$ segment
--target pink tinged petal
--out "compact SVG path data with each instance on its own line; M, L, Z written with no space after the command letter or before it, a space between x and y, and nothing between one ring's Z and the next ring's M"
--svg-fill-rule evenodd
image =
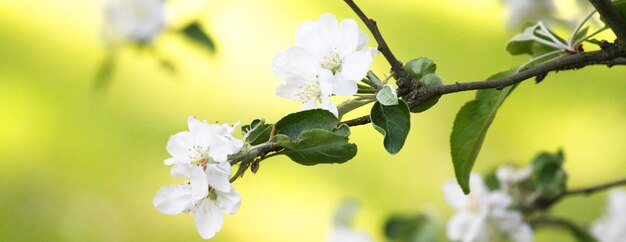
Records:
M190 176L189 178L192 189L192 198L195 200L199 200L204 198L207 197L208 193L209 186L207 176L202 168L202 167L197 166L193 166L191 169Z
M208 180L208 185L219 191L226 192L230 191L231 187L230 181L229 181L231 173L230 169L231 165L227 162L219 162L221 163L208 164L206 170L206 177Z
M235 213L239 210L241 203L241 198L240 193L235 190L231 185L231 191L227 192L216 191L217 195L217 202L221 209L226 213L231 215Z
M335 46L337 54L338 54L342 57L346 56L353 52L357 50L357 47L359 43L359 30L356 21L353 19L345 19L340 23L339 30L338 41Z
M362 29L358 28L358 43L356 49L356 50L360 50L364 48L368 44L369 40L369 37L366 32L365 33Z
M180 213L189 208L193 205L194 201L191 197L192 190L191 185L187 184L180 185L172 185L161 187L155 196L153 200L153 204L156 209L160 212L164 214L176 214Z
M444 196L446 200L450 206L451 207L457 210L465 210L469 203L468 198L463 192L459 186L456 182L446 182L443 187Z
M188 164L177 164L173 166L170 171L170 175L175 178L189 178L191 175L192 170L192 166Z
M183 163L189 163L189 159L188 157L189 153L189 149L194 145L191 138L191 132L184 131L176 134L170 137L167 144L166 149L171 156L176 159L172 160L168 160L165 162L172 162L172 164Z
M215 236L216 232L218 232L221 228L224 220L223 215L219 207L216 202L209 199L203 199L198 205L198 207L195 213L194 220L195 225L200 235L204 239L209 239Z
M344 58L342 65L341 73L346 80L355 81L359 81L363 79L366 75L373 61L373 59L370 51L366 49L366 50L357 51L350 54Z
M332 82L333 93L339 96L350 96L356 94L358 90L358 87L356 81L351 80L347 80L339 73L334 76L333 84Z

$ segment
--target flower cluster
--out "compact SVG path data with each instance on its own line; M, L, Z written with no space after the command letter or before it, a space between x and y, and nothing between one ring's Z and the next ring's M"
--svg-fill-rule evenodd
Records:
M509 208L513 201L509 195L500 191L489 191L481 176L473 173L470 178L470 187L472 191L469 195L464 195L462 191L456 182L448 182L444 184L443 189L445 197L450 206L455 209L457 213L449 220L446 233L448 238L453 241L474 242L506 241L525 242L529 242L533 240L533 236L531 228L523 219L522 214L518 211Z
M105 8L105 25L103 31L106 41L110 43L129 41L138 42L149 42L162 31L165 25L164 6L164 0L109 0Z
M605 214L599 219L594 222L591 227L590 232L593 236L597 238L599 242L623 242L626 237L626 191L622 190L613 190L608 197L608 203Z
M164 186L158 191L153 200L154 207L163 214L178 214L183 212L195 215L194 221L201 238L210 239L220 230L223 223L223 213L233 214L239 209L241 201L240 195L231 184L229 180L231 173L231 166L228 160L228 156L239 152L243 146L243 142L233 137L234 127L226 124L209 124L205 121L200 121L192 117L188 117L188 131L180 132L170 137L166 149L172 157L165 160L164 164L172 166L170 173L172 177L188 179L184 184Z
M369 38L357 25L356 21L352 19L346 19L339 23L333 14L324 14L316 21L305 22L297 29L296 38L296 45L281 52L274 58L272 67L273 71L283 81L276 88L276 95L303 103L301 110L316 109L319 104L322 109L328 110L338 116L337 108L330 99L331 95L349 96L357 93L357 82L365 77L373 60L373 55L378 52L373 48L366 48Z

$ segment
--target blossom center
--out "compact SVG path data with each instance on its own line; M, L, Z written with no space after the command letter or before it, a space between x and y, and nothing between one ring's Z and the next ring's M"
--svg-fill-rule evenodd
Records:
M334 53L336 54L332 54L325 56L324 57L321 66L326 69L331 70L333 74L334 74L341 71L342 67L342 60L339 55L339 54Z
M197 166L206 167L207 162L208 163L215 163L215 161L208 155L209 151L209 149L198 145L194 145L193 147L189 149L189 157L191 161L191 164Z
M314 82L316 83L305 85L300 85L299 88L299 92L296 94L303 103L306 103L313 99L318 100L321 95L321 91L320 87L319 82Z

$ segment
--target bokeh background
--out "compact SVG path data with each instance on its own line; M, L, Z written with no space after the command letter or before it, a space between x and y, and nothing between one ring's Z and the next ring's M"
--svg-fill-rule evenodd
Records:
M182 182L169 177L169 169L161 162L168 157L165 147L169 135L186 129L186 119L189 114L206 120L233 123L263 117L272 122L297 109L299 104L275 96L272 91L279 80L270 72L273 55L295 43L295 30L299 24L329 11L341 19L356 17L342 1L232 0L187 3L181 0L168 2L168 21L173 24L182 16L201 13L206 29L216 41L217 52L211 55L173 35L158 38L154 44L160 53L178 67L175 73L165 70L152 55L128 47L120 55L109 86L104 90L94 90L94 76L106 52L101 32L104 1L39 0L19 1L0 1L0 219L0 241L200 241L189 215L168 216L159 213L152 207L152 197L160 186ZM263 162L257 175L248 174L234 184L243 197L242 207L235 216L227 216L223 228L213 241L324 241L330 230L334 209L344 198L352 198L360 201L361 209L356 218L356 228L367 231L378 241L383 240L382 228L386 218L393 214L429 213L443 224L452 212L445 203L441 190L442 183L453 178L448 139L456 111L474 96L472 92L443 97L437 106L427 112L412 116L412 129L404 150L395 156L387 154L382 145L382 137L370 125L353 128L352 141L358 144L360 151L354 160L341 165L300 166L283 157L273 158ZM525 165L538 151L565 150L570 187L582 187L609 181L626 176L626 135L625 68L590 67L579 71L551 74L539 86L530 81L522 84L505 103L492 126L477 162L476 171L485 173L504 163ZM404 0L373 1L361 0L359 4L379 25L397 57L403 60L426 55L438 63L440 76L448 83L481 80L491 74L525 62L528 57L509 57L503 46L513 33L505 28L505 12L499 2L484 0L412 1ZM604 193L592 196L569 198L555 207L554 212L586 225L601 214L604 204ZM537 241L574 241L567 233L555 230L541 230L536 233ZM381 76L389 71L382 56L377 56L373 68ZM367 113L363 110L351 116Z

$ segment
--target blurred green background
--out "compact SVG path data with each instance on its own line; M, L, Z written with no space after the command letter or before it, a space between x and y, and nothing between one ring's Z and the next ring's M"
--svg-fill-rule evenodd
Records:
M204 23L216 42L218 52L213 56L173 35L166 35L154 42L160 54L171 60L178 68L175 74L164 70L152 56L132 49L123 50L107 90L94 91L94 76L106 52L101 34L103 1L40 0L18 1L0 1L0 191L0 241L200 241L189 215L168 216L159 213L152 207L152 197L160 186L181 182L169 177L169 169L161 162L168 157L165 146L169 136L185 129L187 115L218 122L246 122L262 117L271 122L297 109L299 104L275 96L272 91L279 81L271 72L271 62L276 53L294 44L296 26L327 12L334 13L339 19L356 17L342 1L237 0L211 1L201 5ZM355 159L342 165L300 166L283 157L265 160L256 175L248 174L234 185L242 194L242 207L235 216L227 216L223 228L213 241L324 241L329 231L335 207L345 198L356 198L362 205L355 225L381 241L383 221L391 214L427 212L443 223L452 213L443 200L441 184L454 177L450 158L448 138L456 112L474 93L464 93L443 97L437 106L427 112L412 116L412 129L404 150L395 156L387 154L382 145L382 137L370 125L353 128L352 141L357 143L360 151ZM476 165L476 171L486 173L503 163L526 164L538 151L564 149L570 187L582 187L621 178L625 175L626 115L624 68L590 67L580 71L551 74L539 86L530 81L522 84L503 106L488 135ZM438 63L440 76L448 83L480 80L496 72L525 62L526 57L510 57L504 50L504 44L514 34L504 28L504 12L498 2L485 0L415 1L403 0L357 2L378 24L398 58L405 60L426 55ZM579 197L568 199L556 206L554 213L585 224L601 214L604 204L603 193L589 198ZM182 15L198 13L197 9L180 0L169 2L168 20L175 24ZM537 241L573 241L568 234L550 230L536 232ZM389 69L381 55L377 56L373 68L381 76Z

